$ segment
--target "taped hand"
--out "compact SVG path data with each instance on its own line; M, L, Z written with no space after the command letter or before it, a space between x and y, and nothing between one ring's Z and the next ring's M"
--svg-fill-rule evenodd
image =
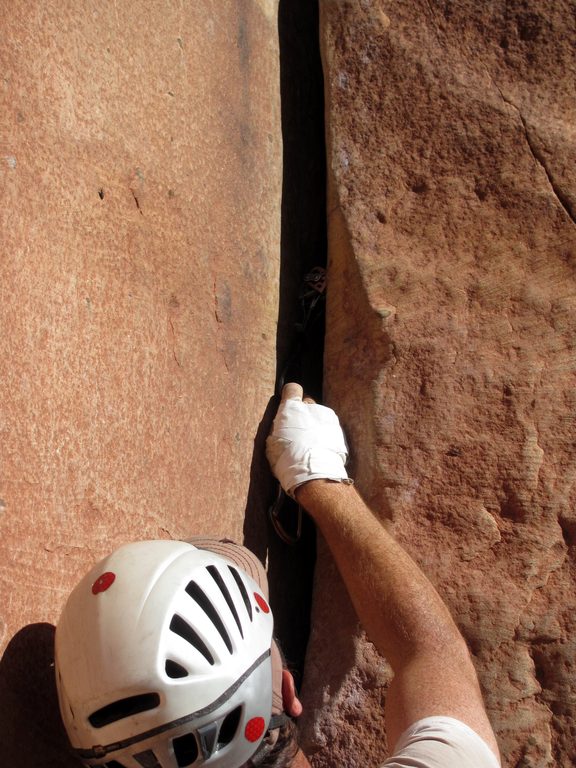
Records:
M293 498L295 489L300 485L314 479L327 479L340 482L352 483L345 469L345 464L348 454L345 438L336 413L331 409L313 402L302 402L303 391L300 385L292 383L285 385L282 394L282 400L273 424L272 431L266 442L266 454L274 474L287 494Z

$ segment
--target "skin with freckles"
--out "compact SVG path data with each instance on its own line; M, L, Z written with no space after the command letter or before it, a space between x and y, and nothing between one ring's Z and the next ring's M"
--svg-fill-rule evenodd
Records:
M391 664L394 675L386 700L386 728L389 745L394 745L404 730L422 718L438 715L456 718L475 730L499 757L498 746L485 710L478 681L467 646L443 601L421 570L372 513L353 486L325 480L311 480L299 486L295 492L297 500L313 519L328 544L345 583L360 620L377 649ZM303 399L303 389L292 382L284 387L282 399ZM286 705L301 711L301 705L287 683ZM299 768L310 764L300 752L292 765ZM314 401L304 398L306 404Z

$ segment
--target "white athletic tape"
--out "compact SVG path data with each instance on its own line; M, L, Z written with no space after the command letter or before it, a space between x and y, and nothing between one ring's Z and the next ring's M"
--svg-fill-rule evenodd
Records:
M316 404L308 404L296 399L290 399L281 403L274 421L271 435L267 439L266 451L272 470L286 492L293 497L295 489L303 483L313 479L328 479L338 481L350 482L344 466L348 455L345 439L336 414L332 409Z

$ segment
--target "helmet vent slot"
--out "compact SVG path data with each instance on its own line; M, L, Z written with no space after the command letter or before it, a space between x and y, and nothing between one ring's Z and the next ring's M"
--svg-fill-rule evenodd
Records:
M115 760L114 760L107 762L104 764L105 768L125 768L124 764L121 763Z
M196 740L193 734L187 734L173 739L172 743L177 764L180 768L184 768L194 763L198 757L199 752Z
M170 625L170 630L181 637L197 649L212 666L214 663L214 659L206 645L190 625L186 621L176 614L172 618Z
M231 742L236 734L240 720L242 710L242 706L238 706L225 717L219 732L217 748L219 749L225 746Z
M160 696L156 693L146 693L122 699L107 705L91 714L88 719L91 725L95 728L100 728L124 718L159 707L160 701Z
M165 663L165 669L167 676L173 679L188 677L188 671L182 666L176 662L168 659Z
M240 620L231 596L229 591L219 571L215 566L207 566L207 569L219 588L235 620L242 638L244 637Z
M145 751L134 755L135 760L144 768L162 768L156 756L152 750L147 750Z
M228 566L229 569L237 585L240 592L251 622L252 620L252 605L243 581L240 575L236 569L232 566Z
M227 647L230 653L234 652L230 638L222 621L216 610L209 599L200 587L193 581L187 584L186 590L187 594L195 600L198 605L202 608L219 633Z

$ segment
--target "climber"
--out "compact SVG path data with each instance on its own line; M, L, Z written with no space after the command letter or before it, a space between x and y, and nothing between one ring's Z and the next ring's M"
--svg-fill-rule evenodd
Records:
M302 712L291 674L286 670L272 633L273 627L264 568L250 551L226 540L194 539L190 542L148 541L127 544L96 565L75 588L66 603L56 629L55 652L56 681L61 714L74 752L86 765L107 768L183 768L187 766L223 768L303 768L310 765L295 741L293 719ZM328 542L360 618L376 647L389 661L395 673L386 701L386 731L394 754L383 764L389 768L498 768L497 745L483 705L476 675L464 642L441 599L408 556L372 515L352 486L345 469L346 445L335 413L306 399L299 385L287 383L267 446L268 459L284 490L306 509Z
M124 545L91 569L69 596L56 628L55 645L56 683L61 714L74 754L87 765L108 768L181 768L194 765L221 768L298 766L303 758L298 751L293 718L302 712L291 673L284 666L280 651L272 635L273 621L268 602L268 584L263 566L249 550L230 541L196 538L189 541L143 541Z
M294 383L285 385L280 406L267 445L267 454L273 471L286 493L295 498L312 518L328 544L362 624L377 649L391 664L394 674L386 699L385 727L392 754L382 766L388 768L496 768L500 765L497 743L485 710L477 677L465 642L438 593L412 560L370 511L354 488L345 468L347 453L344 437L336 414L330 409L303 398L302 387Z

